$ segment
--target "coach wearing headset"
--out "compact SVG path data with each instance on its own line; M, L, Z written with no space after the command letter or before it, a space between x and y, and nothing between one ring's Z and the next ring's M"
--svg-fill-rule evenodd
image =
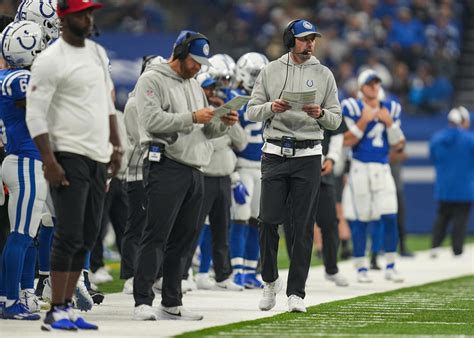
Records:
M233 112L217 121L213 120L213 108L209 107L206 97L199 84L193 77L200 69L202 64L209 66L209 41L204 35L190 31L182 31L175 42L172 59L169 63L152 65L140 77L136 86L136 102L141 144L145 148L144 179L147 201L147 221L138 252L133 288L135 303L134 320L176 319L183 320L199 320L203 317L182 307L181 279L186 258L189 253L193 239L198 228L198 222L204 192L203 175L199 168L208 165L214 149L208 139L223 135L238 119L237 113ZM154 297L152 287L161 264L163 269L162 303L158 313L151 307Z
M285 217L287 198L291 195L290 209L293 227L292 254L287 284L288 308L290 312L307 312L303 300L305 296L305 286L310 264L312 248L314 216L311 212L312 206L318 197L320 184L323 129L334 130L338 128L342 119L334 75L312 55L316 37L322 37L315 25L301 19L290 22L284 32L283 41L288 53L267 65L261 72L255 84L247 113L251 121L264 121L264 142L262 158L262 174L260 212L260 237L262 268L262 277L265 283L262 297L259 304L260 309L266 311L272 309L276 302L276 295L284 286L278 274L277 257L279 239L278 225L283 223ZM300 109L281 99L283 90L293 92L317 91L314 103L305 105Z

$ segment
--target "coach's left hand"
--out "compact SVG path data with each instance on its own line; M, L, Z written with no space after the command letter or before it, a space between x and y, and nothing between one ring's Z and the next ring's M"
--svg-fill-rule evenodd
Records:
M232 126L236 123L238 122L239 116L237 112L238 111L231 111L231 112L221 117L221 121L226 125L228 126Z
M108 164L108 170L109 168L111 172L113 177L115 177L118 173L120 169L122 160L122 154L120 151L114 150L111 156L111 159L109 163Z
M321 105L313 104L307 104L302 107L302 110L307 113L310 117L317 118L319 118L321 115L322 110L320 106Z
M330 174L333 170L334 163L333 160L329 159L325 159L323 163L321 172L321 176L324 176Z

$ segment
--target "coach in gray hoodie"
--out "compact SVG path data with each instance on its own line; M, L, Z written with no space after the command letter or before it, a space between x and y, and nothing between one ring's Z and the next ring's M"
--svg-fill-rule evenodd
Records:
M181 278L185 261L197 229L204 190L202 167L210 162L213 146L208 140L223 135L238 119L237 113L233 112L215 122L211 122L214 113L197 81L193 77L200 69L202 64L209 65L209 44L206 36L190 31L182 31L175 42L172 60L168 63L152 65L140 77L137 83L135 93L140 136L140 141L146 153L143 168L147 202L147 221L138 253L133 286L133 292L135 301L134 320L157 320L157 313L152 307L154 296L152 287L159 269L163 264L162 300L158 315L162 319L199 320L203 317L182 307Z
M278 225L283 223L285 217L287 198L291 194L290 209L293 227L292 254L287 286L288 306L289 312L307 312L303 300L305 296L305 286L311 259L314 219L310 208L318 198L320 181L323 129L334 130L338 128L342 119L335 80L330 70L324 66L312 55L316 37L322 37L314 25L304 20L294 20L288 24L283 37L284 45L290 51L279 59L268 64L261 72L254 87L247 111L248 118L253 121L264 121L264 142L262 160L262 178L260 212L260 237L262 268L262 277L265 282L263 296L258 306L262 310L269 310L275 306L277 293L282 289L283 283L278 275L277 254L279 238ZM296 103L286 102L281 99L283 91L296 92L308 92L316 90L314 102L300 107Z

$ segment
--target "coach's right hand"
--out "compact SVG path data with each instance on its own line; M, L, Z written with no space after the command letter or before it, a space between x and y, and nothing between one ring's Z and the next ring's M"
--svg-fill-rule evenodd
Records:
M271 109L273 113L282 113L290 109L291 107L286 101L279 99L277 99L273 101L271 105Z
M46 162L43 166L44 174L45 179L49 182L50 185L54 187L65 186L70 186L69 182L66 178L65 172L61 165L56 161L54 160L55 161L50 161L47 165Z
M206 107L196 111L197 112L194 112L195 117L195 121L193 122L200 124L205 124L210 122L214 115L214 108L210 107Z

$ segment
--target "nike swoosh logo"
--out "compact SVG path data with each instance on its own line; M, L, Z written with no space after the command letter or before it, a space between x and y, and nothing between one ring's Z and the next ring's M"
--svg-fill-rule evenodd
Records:
M181 317L181 313L180 312L176 314L174 313L169 312L163 309L163 313L164 312L172 316Z

